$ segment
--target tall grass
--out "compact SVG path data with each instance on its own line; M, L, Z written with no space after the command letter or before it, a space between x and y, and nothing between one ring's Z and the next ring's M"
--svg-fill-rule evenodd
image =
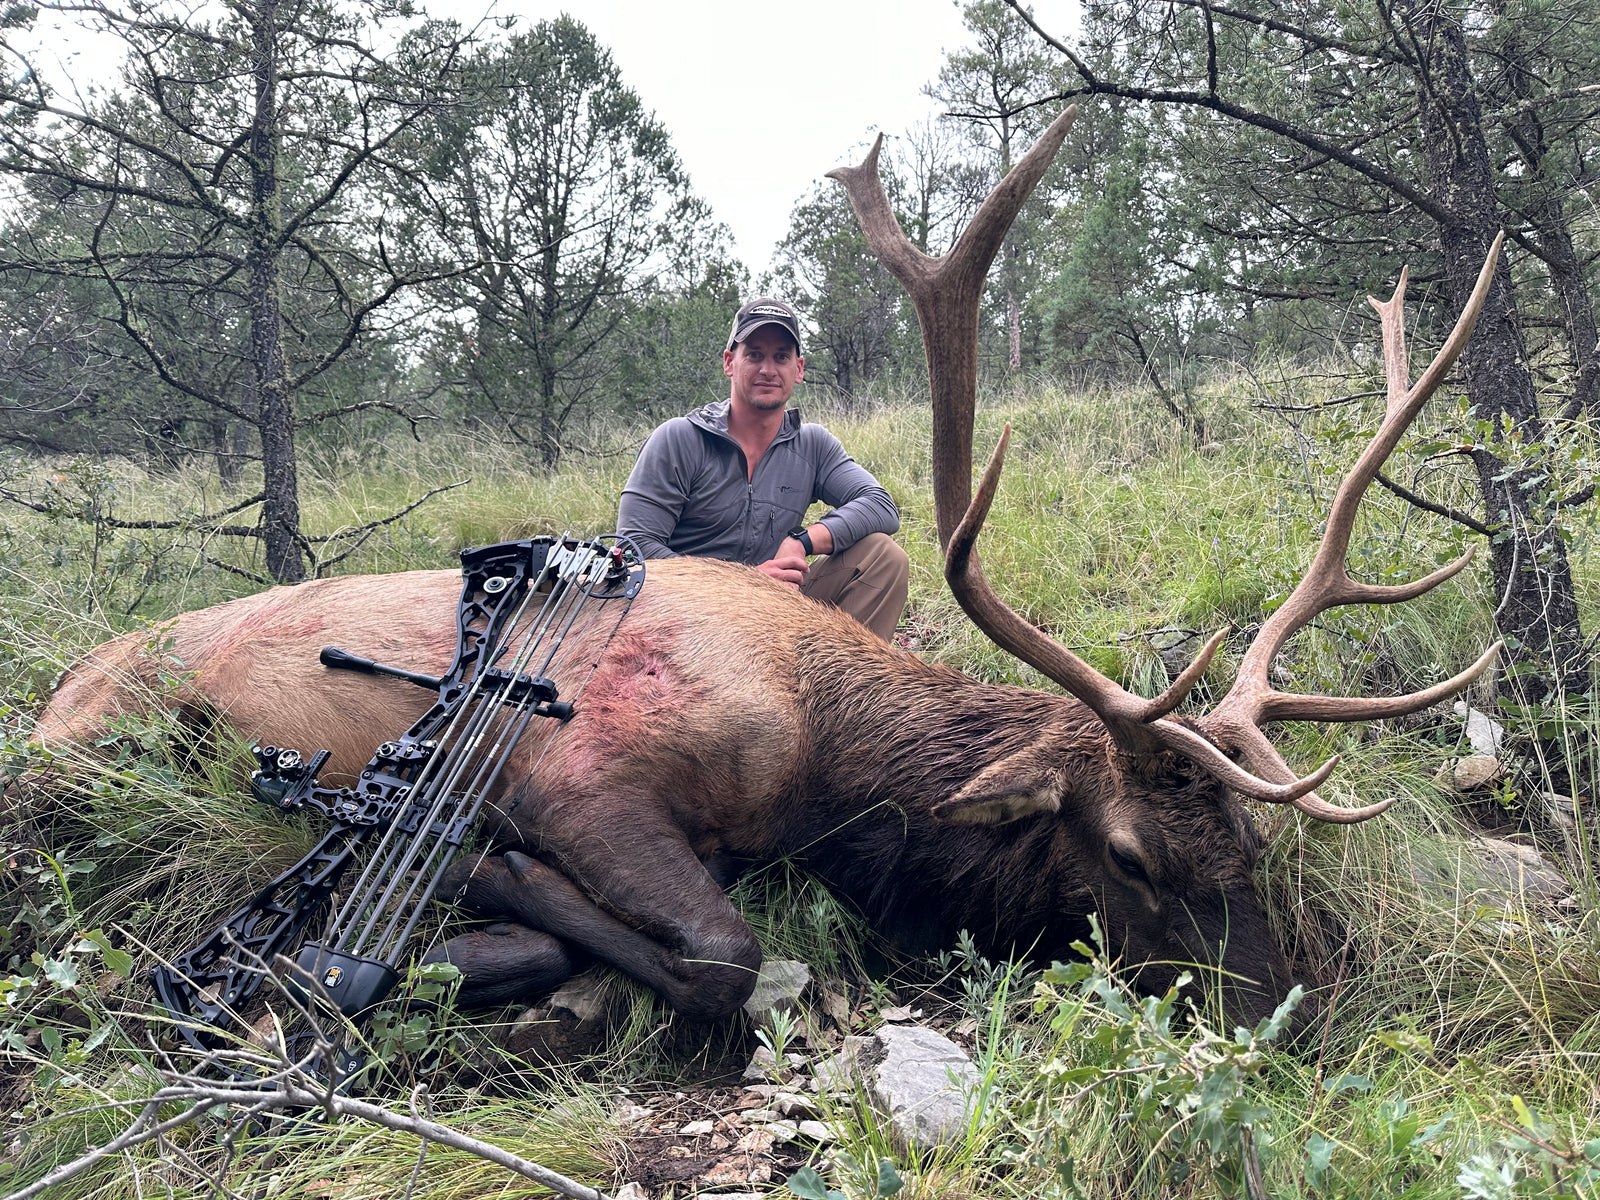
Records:
M1272 1114L1263 1154L1273 1194L1457 1196L1492 1187L1487 1173L1543 1170L1536 1144L1573 1146L1600 1133L1600 954L1593 768L1576 737L1520 740L1524 758L1497 794L1502 827L1536 837L1573 891L1559 907L1495 888L1467 839L1471 819L1497 807L1492 797L1470 812L1433 782L1441 766L1462 752L1460 722L1445 713L1387 726L1299 726L1275 731L1292 763L1345 756L1326 793L1335 803L1396 797L1386 817L1351 828L1326 826L1280 809L1255 814L1268 836L1260 878L1277 934L1315 991L1298 1044L1269 1054L1249 1093ZM1161 651L1230 628L1225 649L1190 703L1197 710L1220 695L1255 627L1309 559L1333 488L1374 416L1348 408L1298 418L1298 430L1250 406L1247 387L1222 376L1201 396L1213 444L1198 449L1149 397L1132 390L1070 392L1043 380L987 396L977 418L980 455L1012 423L1012 453L981 543L988 575L1012 605L1129 687L1150 694L1167 683ZM51 939L102 926L132 947L181 948L304 849L315 830L251 805L241 792L248 755L224 739L197 752L157 705L80 774L77 788L8 819L4 908L20 915L0 930L13 973ZM554 473L536 469L515 449L457 434L306 451L302 508L308 531L359 527L445 481L472 480L375 534L339 571L453 569L461 547L566 530L608 531L642 429L596 433L597 456L572 456ZM259 572L250 543L203 542L193 530L126 531L12 509L0 531L0 673L9 718L23 729L68 661L116 631L148 625L259 586L204 559ZM979 1037L994 1101L964 1142L924 1164L901 1160L910 1195L1205 1195L1216 1175L1176 1173L1124 1119L1113 1089L1063 1105L1042 1065L1066 1072L1095 1062L1093 1043L1065 1038L1021 996L995 996L1003 1017ZM619 1080L681 1069L649 998L633 992L625 1030L580 1081L495 1066L478 1089L440 1090L438 1112L568 1172L603 1181L619 1154L603 1096ZM1279 660L1285 686L1312 692L1396 691L1431 683L1469 663L1492 636L1483 557L1465 576L1402 608L1330 613ZM928 470L929 413L902 396L851 411L814 410L899 500L914 579L906 631L921 652L984 678L1049 686L976 633L942 586ZM805 958L820 975L860 980L873 969L857 919L814 881L781 865L746 881L737 895L769 954ZM13 486L130 520L215 511L227 503L203 464L157 473L122 459L13 463ZM391 1135L342 1128L279 1140L271 1168L242 1167L236 1186L276 1195L382 1195L404 1187L413 1151ZM1366 579L1409 579L1460 552L1460 530L1376 490L1364 505L1351 560ZM99 1126L50 1116L73 1107L72 1088L40 1089L7 1097L35 1132L4 1155L14 1183L95 1136ZM139 982L104 980L104 997L127 1034L86 1056L80 1073L110 1088L148 1000ZM521 1195L490 1168L443 1155L419 1196ZM1583 528L1574 526L1574 565L1585 627L1600 619L1600 572ZM845 1105L835 1114L859 1156L897 1153L866 1109ZM68 921L43 875L18 866L28 846L73 869ZM141 1165L110 1163L70 1195L125 1195ZM1549 719L1590 736L1600 697L1565 697ZM1539 794L1567 780L1577 811L1552 824ZM173 1195L201 1194L195 1181L160 1179Z

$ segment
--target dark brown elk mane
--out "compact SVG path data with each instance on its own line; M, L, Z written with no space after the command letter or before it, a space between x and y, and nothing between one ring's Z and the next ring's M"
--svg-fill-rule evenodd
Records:
M883 670L893 681L871 679L857 657L847 664L834 648L803 659L802 696L824 746L834 736L849 752L824 758L828 788L811 790L782 840L814 870L862 906L873 928L909 950L944 947L962 927L997 953L1032 950L1036 957L1062 957L1087 931L1086 914L1098 908L1091 845L1103 840L1106 817L1117 807L1118 751L1091 710L1076 700L1020 687L980 684L961 673L885 648ZM1164 800L1156 815L1210 809L1216 820L1186 824L1183 837L1149 837L1156 872L1169 882L1198 877L1247 888L1260 842L1247 813L1193 763L1168 757L1159 779L1145 782ZM937 809L987 768L1021 756L1047 762L1060 790L1059 812L1043 811L1004 825L961 825L939 818ZM1138 819L1150 823L1153 811L1142 807ZM1062 922L1063 913L1079 913L1077 921ZM1195 841L1196 827L1213 836Z

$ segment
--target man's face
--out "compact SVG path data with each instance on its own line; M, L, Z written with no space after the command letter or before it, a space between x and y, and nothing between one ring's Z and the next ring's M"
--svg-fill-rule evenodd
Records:
M803 360L796 352L796 346L790 335L779 326L765 325L755 330L748 338L724 354L724 372L732 382L732 400L762 412L783 409L803 375Z

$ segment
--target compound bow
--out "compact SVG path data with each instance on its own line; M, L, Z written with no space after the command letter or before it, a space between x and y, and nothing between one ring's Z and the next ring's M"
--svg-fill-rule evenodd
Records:
M311 808L334 823L311 850L196 947L151 970L152 985L185 1040L201 1054L223 1046L265 978L263 967L299 948L288 984L303 1001L314 988L348 1017L357 1017L383 1000L400 980L406 949L429 902L533 717L569 720L587 673L567 701L549 674L568 636L586 629L614 606L613 636L644 581L643 559L630 541L612 534L599 539L541 538L462 551L463 588L457 611L457 646L450 668L439 678L372 661L329 646L319 656L325 666L399 678L437 692L437 701L403 735L380 744L353 788L320 787L316 778L330 756L324 749L305 759L297 750L258 745L251 789L256 798L289 813ZM329 910L342 876L374 840L359 875L316 940L301 942L307 930ZM361 1060L342 1050L339 1074L350 1075Z

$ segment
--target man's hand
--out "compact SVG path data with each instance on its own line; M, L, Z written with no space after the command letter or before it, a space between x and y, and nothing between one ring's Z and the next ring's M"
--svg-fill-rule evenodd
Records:
M773 559L757 565L757 569L767 574L774 579L798 590L809 567L802 546L797 539L785 538L780 544Z

